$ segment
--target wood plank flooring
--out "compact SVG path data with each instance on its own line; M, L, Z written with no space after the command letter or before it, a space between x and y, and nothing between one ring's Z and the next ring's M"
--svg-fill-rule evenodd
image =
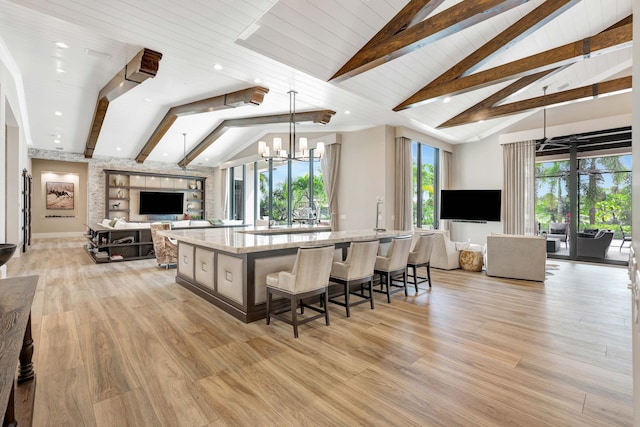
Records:
M342 307L330 305L331 327L320 321L301 326L299 339L294 339L291 327L275 319L269 327L262 321L245 325L174 283L175 271L160 268L151 260L95 265L83 251L83 239L38 239L24 256L8 262L8 277L40 274L32 315L37 380L34 426L349 426L356 425L379 426L632 426L631 320L626 268L549 260L546 283L491 278L482 273L432 270L433 289L422 287L417 295L395 294L388 305L385 296L377 293L375 311L364 305L355 306L348 320Z

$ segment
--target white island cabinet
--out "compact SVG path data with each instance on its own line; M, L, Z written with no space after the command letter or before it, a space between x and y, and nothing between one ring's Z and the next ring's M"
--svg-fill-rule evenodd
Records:
M298 247L334 244L336 248L336 257L343 257L346 249L352 241L379 239L382 243L387 242L393 237L404 233L397 231L354 230L333 232L324 227L304 227L276 228L257 227L249 229L204 229L159 231L159 233L178 240L178 265L176 279L178 283L246 323L265 318L266 286L266 274L292 268Z

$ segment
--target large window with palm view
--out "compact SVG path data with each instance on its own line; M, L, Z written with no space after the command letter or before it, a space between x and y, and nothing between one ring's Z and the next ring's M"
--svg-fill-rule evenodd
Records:
M296 160L288 161L260 161L259 174L258 211L259 219L270 219L275 224L281 225L294 224L314 224L320 221L329 220L328 200L325 193L320 160L315 159L300 161Z
M618 248L620 253L631 232L631 209L632 203L631 176L632 155L621 155L581 157L577 159L577 170L571 171L569 160L541 162L536 164L536 217L541 233L550 233L555 236L553 229L565 228L570 229L571 222L575 221L577 234L576 239L566 238L569 249L572 241L577 245L577 257L596 257L606 261L616 254L607 250L609 246ZM590 247L596 247L596 242L589 240L599 232L611 233L608 245L601 253L588 251ZM574 172L577 185L573 195L570 189L570 179ZM572 196L576 199L576 211L573 217L570 210ZM627 256L621 253L619 258L623 259ZM551 256L556 256L553 248Z
M413 196L413 223L416 228L438 228L437 209L438 204L437 197L438 193L437 182L439 149L414 141L412 144L412 174Z

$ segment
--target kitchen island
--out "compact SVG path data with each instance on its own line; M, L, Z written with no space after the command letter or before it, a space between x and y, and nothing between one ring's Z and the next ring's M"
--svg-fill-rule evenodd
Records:
M392 237L405 233L397 231L350 230L344 231L332 231L326 227L287 227L277 228L256 227L248 229L202 229L162 231L158 233L178 240L178 259L176 282L239 319L247 323L264 318L266 314L266 275L278 271L289 270L293 267L298 247L334 244L336 248L336 258L343 256L350 242L374 239L379 239L382 243L389 242Z

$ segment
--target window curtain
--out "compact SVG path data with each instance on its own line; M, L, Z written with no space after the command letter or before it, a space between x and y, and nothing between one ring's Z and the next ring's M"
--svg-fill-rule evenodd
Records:
M413 200L412 185L412 167L411 140L404 137L398 137L396 140L396 145L395 149L396 159L395 190L395 202L394 206L395 226L395 230L412 230L413 226L413 220L412 216L413 208L412 204Z
M325 147L325 153L321 161L321 166L323 177L325 192L327 197L329 210L331 219L331 226L332 230L338 230L339 225L338 220L338 199L337 190L339 183L339 178L338 174L340 162L341 146L338 142L333 144L330 144Z
M441 149L440 151L439 166L440 167L439 186L440 190L446 190L451 188L452 162L452 153ZM444 230L449 230L450 226L449 220L439 220L439 229Z
M534 234L535 230L535 140L531 140L503 145L504 179L504 189L503 193L504 205L503 232L509 234Z

